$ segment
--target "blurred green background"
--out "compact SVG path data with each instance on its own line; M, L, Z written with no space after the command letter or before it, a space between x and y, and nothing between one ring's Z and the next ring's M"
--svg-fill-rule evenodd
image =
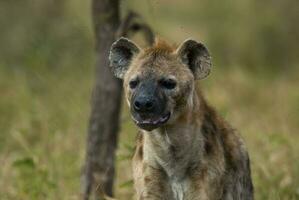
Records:
M70 199L78 199L80 191L80 175L85 153L85 141L90 108L89 103L94 78L94 38L90 15L90 1L71 0L26 0L18 1L0 0L0 186L0 200ZM256 200L286 200L299 199L299 132L299 43L299 3L293 0L263 0L222 1L210 0L122 0L121 7L123 15L131 9L138 11L161 37L177 44L190 37L204 42L211 52L214 64L212 74L202 82L204 92L211 104L235 127L240 131L247 144L251 158ZM115 187L117 199L132 199L134 192L132 188L130 162L136 131L124 104L124 111L122 115L122 127L117 155L117 180Z

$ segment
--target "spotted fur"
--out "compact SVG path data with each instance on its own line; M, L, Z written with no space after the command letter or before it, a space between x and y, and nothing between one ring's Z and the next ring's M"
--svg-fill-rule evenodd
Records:
M205 47L200 43L188 40L176 49L164 42L158 41L154 46L144 50L140 49L130 59L130 63L123 73L125 95L128 103L132 97L132 90L128 87L129 81L137 77L144 77L151 76L155 77L168 76L175 77L178 87L167 95L167 108L172 111L171 117L167 123L151 131L140 130L137 139L136 149L133 160L133 176L138 200L253 200L253 187L251 179L249 157L245 146L239 135L227 122L222 119L212 107L208 104L203 96L196 80L201 79L209 74L211 64L209 55ZM192 51L188 52L189 47Z

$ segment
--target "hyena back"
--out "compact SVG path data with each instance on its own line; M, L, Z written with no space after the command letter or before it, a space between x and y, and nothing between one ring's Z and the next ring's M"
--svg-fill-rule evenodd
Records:
M242 140L233 128L217 114L212 107L208 105L202 94L196 81L204 78L210 73L211 63L209 52L204 45L193 40L186 40L178 48L174 48L164 42L158 41L150 48L142 49L126 38L121 38L112 45L109 58L115 75L123 80L126 99L130 108L132 119L140 129L138 136L136 149L133 161L133 173L136 192L138 200L253 200L253 189L250 172L250 167L248 154Z

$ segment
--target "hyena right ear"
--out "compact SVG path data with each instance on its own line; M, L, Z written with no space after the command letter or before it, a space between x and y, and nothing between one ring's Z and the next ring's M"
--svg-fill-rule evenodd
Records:
M189 67L193 74L195 79L202 79L209 75L211 68L211 58L209 53L207 49L203 44L191 39L188 39L180 45L176 51L177 55L179 56L183 63Z
M140 52L140 48L134 43L128 39L123 37L122 37L113 43L111 47L109 56L110 66L111 66L115 76L121 79L123 79L124 76L129 67L134 56Z

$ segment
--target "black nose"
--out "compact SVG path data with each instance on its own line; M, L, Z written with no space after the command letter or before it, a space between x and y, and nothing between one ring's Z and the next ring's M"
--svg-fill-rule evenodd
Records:
M136 99L135 98L134 105L134 109L139 112L151 112L153 111L155 106L154 105L154 100L152 98L140 97Z

